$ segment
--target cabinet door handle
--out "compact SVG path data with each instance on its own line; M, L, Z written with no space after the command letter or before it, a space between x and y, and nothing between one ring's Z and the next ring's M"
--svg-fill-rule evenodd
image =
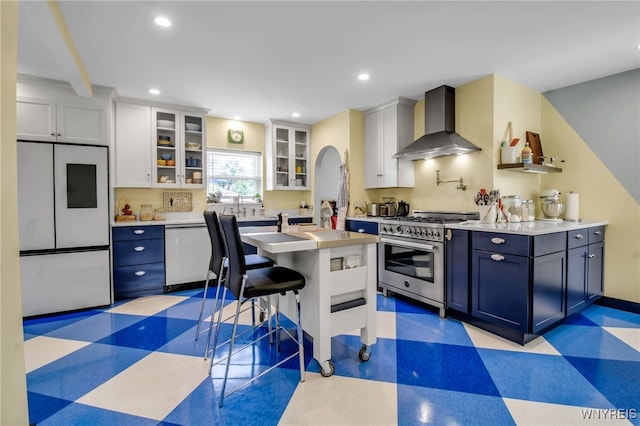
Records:
M361 228L356 232L363 233L365 232L365 230Z
M582 234L578 234L573 237L577 239L582 239L584 238Z
M491 257L492 260L497 261L502 261L504 260L504 256L497 254L492 254Z
M143 234L146 231L141 229L137 229L133 231L134 234L139 235Z
M142 246L136 246L138 247L134 247L134 251L140 252L145 250L146 247Z
M595 230L594 235L598 236L602 234L601 233L600 231L596 231Z
M49 135L54 136L55 136L55 133L52 133Z
M588 254L587 258L588 257L590 259L595 257L595 254Z
M133 274L135 275L139 277L140 277L146 274L146 271L137 271Z
M504 244L506 241L502 238L495 237L491 239L491 242L495 244Z

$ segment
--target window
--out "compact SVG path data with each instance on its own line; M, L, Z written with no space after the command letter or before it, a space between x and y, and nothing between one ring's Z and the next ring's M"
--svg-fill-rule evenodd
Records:
M247 201L251 201L255 195L262 193L262 156L260 152L249 152L232 150L214 149L209 149L207 152L207 193L214 194L219 191L222 195L221 202L235 202L237 197L241 197L241 200Z

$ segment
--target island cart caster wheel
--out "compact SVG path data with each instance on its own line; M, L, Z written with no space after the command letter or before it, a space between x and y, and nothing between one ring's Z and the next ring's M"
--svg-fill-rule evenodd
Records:
M335 371L335 367L331 360L329 360L325 362L328 366L329 368L328 372L327 370L326 372L324 367L321 368L321 375L324 377L329 377L333 375Z
M370 353L366 351L367 349L366 345L363 345L359 351L358 355L360 360L363 362L365 362L369 360L370 358Z

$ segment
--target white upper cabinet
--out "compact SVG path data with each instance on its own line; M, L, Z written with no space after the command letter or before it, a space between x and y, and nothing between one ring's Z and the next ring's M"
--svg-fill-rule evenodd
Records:
M115 106L115 159L114 163L115 177L115 187L151 187L151 106L119 102Z
M59 100L43 98L17 97L17 138L22 140L63 142L72 143L102 145L108 145L107 118L106 107L100 103L65 100Z
M116 102L115 139L115 187L162 188L206 188L206 114L202 112L188 112L177 109L154 107L128 100Z
M152 186L166 188L206 188L206 117L204 113L196 113L153 107L152 112L152 161L154 165L152 169Z
M310 185L310 135L311 131L309 126L281 121L272 120L265 124L266 130L266 190L310 190Z
M414 172L414 165L412 161L394 159L392 156L414 140L414 113L413 108L417 101L404 98L398 98L364 112L365 130L365 188L409 187L413 187L415 183Z

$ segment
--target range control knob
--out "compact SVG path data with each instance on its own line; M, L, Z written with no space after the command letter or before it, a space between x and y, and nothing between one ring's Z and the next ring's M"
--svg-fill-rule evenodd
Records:
M439 230L435 230L434 232L434 236L436 237L440 237L440 232Z
M401 234L403 230L401 225L397 225L396 229L397 233Z

